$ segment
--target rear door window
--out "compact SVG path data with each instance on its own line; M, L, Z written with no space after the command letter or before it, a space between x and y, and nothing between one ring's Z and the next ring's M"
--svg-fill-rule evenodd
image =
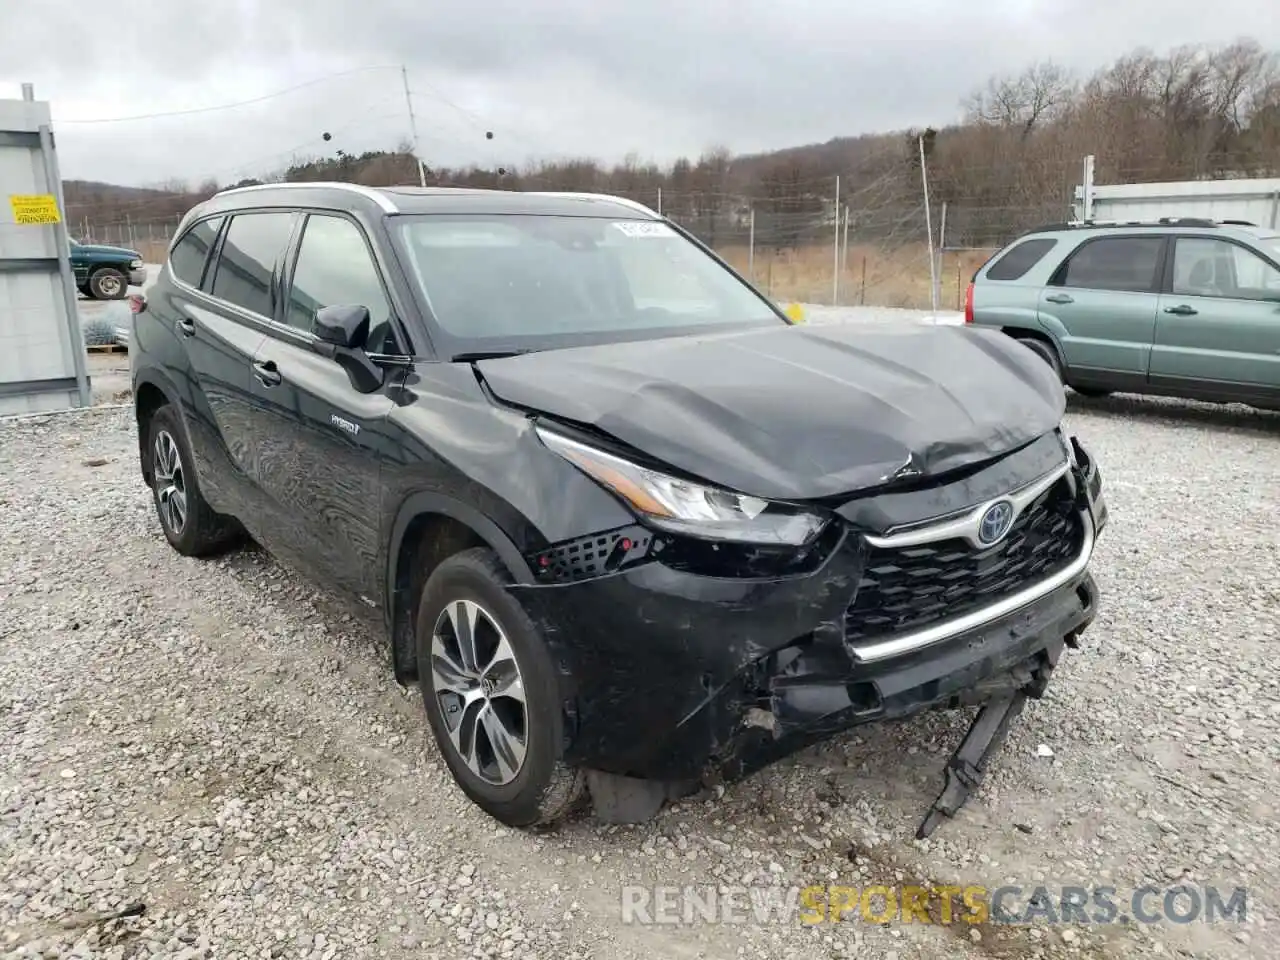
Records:
M1014 281L1020 279L1039 262L1058 242L1053 238L1034 238L1022 241L1010 249L993 264L986 272L986 279L1000 281Z
M295 216L292 212L245 213L233 215L221 248L211 290L213 296L265 317L272 318L274 311L274 280L280 259L289 241Z
M1067 287L1117 291L1154 292L1165 237L1156 235L1136 237L1104 237L1088 241L1073 254L1054 277L1054 284Z

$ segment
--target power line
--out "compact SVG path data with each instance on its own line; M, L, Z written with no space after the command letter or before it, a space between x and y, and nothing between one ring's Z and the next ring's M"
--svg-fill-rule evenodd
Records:
M252 105L273 99L332 80L361 73L391 69L401 69L397 66L382 65L356 68L327 75L287 88L246 100L204 107L175 111L161 112L120 117L85 119L64 119L56 120L56 124L99 124L125 122L201 114L237 108Z

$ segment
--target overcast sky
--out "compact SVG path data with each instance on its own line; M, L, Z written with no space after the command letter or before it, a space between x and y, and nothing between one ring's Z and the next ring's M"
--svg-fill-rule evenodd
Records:
M38 98L52 100L63 176L138 185L211 176L222 182L265 173L321 151L387 148L410 134L399 64L407 66L424 159L429 164L521 164L532 156L590 155L613 161L631 151L662 162L721 143L738 154L860 133L955 121L962 97L993 73L1010 72L1047 57L1084 73L1142 44L1160 51L1181 43L1227 43L1247 34L1280 50L1280 23L1259 0L904 0L884 4L858 0L476 0L448 3L417 0L135 0L100 16L72 3L7 3L0 38L0 96L19 96L19 81L34 82ZM248 106L127 122L78 122L211 107L258 97L342 71L357 71Z

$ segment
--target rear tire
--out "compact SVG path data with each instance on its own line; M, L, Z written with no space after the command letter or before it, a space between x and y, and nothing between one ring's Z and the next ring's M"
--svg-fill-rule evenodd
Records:
M92 296L96 299L105 300L122 299L126 296L128 288L128 281L126 276L120 271L114 268L104 267L98 269L91 275L88 285Z
M1042 340L1031 337L1018 338L1019 342L1028 348L1049 365L1060 382L1065 383L1062 365L1056 350L1049 344Z
M486 548L472 548L447 558L432 573L423 589L416 620L418 676L423 702L436 743L457 784L473 802L503 824L519 828L554 822L570 811L582 795L586 775L562 762L563 722L557 678L552 658L534 623L506 588L510 578L494 554Z
M214 512L201 495L197 478L192 468L193 460L180 417L171 405L166 404L155 410L148 423L148 452L153 498L164 535L172 547L185 556L205 556L219 551L236 540L239 532L237 522Z

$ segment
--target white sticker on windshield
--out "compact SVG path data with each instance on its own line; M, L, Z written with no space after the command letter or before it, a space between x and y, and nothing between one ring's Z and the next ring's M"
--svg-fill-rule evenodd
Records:
M675 236L675 232L671 227L664 223L653 221L625 221L612 223L612 226L628 237L639 238L667 238Z

